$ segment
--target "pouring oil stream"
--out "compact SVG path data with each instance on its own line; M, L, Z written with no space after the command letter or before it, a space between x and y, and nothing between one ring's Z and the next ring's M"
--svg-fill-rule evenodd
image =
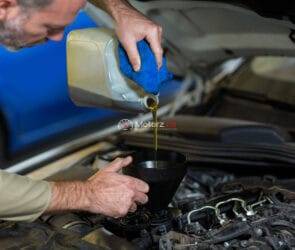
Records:
M158 116L157 118L158 102L159 102L157 97L152 97L154 98L149 98L147 105L148 109L152 112L153 122L153 137L154 155L154 160L157 164L157 160L158 142Z

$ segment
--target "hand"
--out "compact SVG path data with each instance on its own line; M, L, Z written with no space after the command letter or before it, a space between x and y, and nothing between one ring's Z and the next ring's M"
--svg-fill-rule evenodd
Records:
M136 43L142 40L146 39L155 55L156 61L157 61L158 69L161 68L162 64L163 50L161 45L162 37L162 28L151 20L138 11L130 5L122 1L116 8L116 12L113 16L115 20L116 28L115 27L116 33L121 43L128 54L129 60L132 66L135 71L139 71L141 66L141 62L139 54Z
M98 213L116 218L124 216L129 212L135 212L137 208L137 204L144 204L149 200L146 194L149 190L149 185L138 179L117 173L120 170L124 167L128 166L132 161L131 156L126 158L118 158L103 169L98 172L86 181L54 182L51 183L51 199L45 213L56 213L68 211L75 211L80 210L94 213Z
M146 194L149 190L148 185L144 182L135 178L116 173L122 168L128 166L132 160L131 156L126 158L118 158L102 170L99 171L86 182L88 192L87 193L89 206L87 210L94 213L99 213L108 216L117 218L125 216L129 212L135 212L137 208L137 204L144 204L149 200Z

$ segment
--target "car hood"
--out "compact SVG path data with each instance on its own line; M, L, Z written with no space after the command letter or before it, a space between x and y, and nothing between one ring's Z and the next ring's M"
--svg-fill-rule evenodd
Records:
M150 1L136 1L132 0L131 4L146 15L163 26L165 40L164 45L167 50L168 61L174 66L174 71L185 71L189 68L197 69L209 67L230 58L241 57L247 57L261 55L278 55L291 56L295 55L295 22L294 24L295 5L294 1L279 1L275 4L265 0L259 1Z

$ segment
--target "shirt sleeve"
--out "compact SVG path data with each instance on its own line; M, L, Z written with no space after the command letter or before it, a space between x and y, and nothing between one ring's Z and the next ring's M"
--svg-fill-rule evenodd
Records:
M0 220L15 221L33 221L39 217L46 209L49 205L51 197L51 187L49 183L45 181L33 180L28 177L9 173L3 170L0 170Z

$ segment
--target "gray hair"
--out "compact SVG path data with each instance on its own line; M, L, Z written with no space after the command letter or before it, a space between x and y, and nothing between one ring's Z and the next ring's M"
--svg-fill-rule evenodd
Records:
M17 0L20 6L27 8L42 8L47 6L53 2L55 0Z

